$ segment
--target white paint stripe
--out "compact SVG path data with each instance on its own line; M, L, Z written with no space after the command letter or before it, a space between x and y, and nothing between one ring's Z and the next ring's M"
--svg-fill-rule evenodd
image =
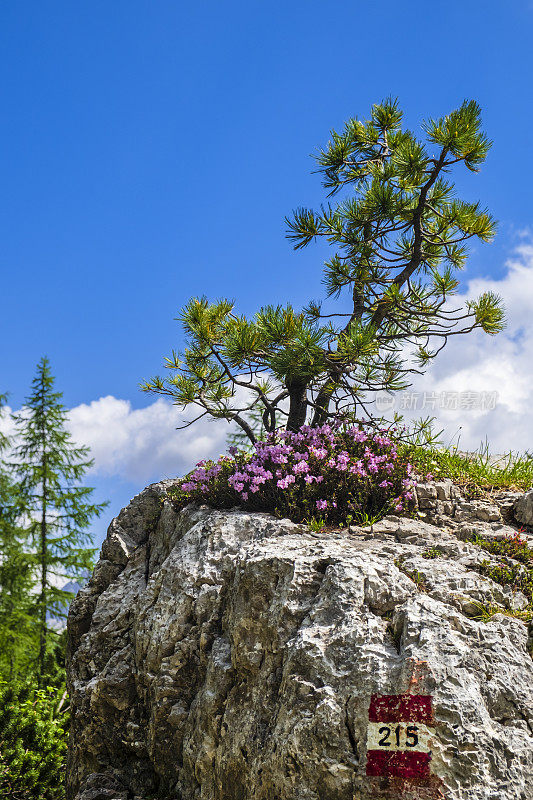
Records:
M420 752L429 753L432 749L432 740L435 734L435 729L422 723L402 721L404 722L372 722L368 723L367 750Z

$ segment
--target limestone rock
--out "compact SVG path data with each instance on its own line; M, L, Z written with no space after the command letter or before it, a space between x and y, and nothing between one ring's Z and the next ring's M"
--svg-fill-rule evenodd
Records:
M521 524L529 527L533 527L533 488L523 494L514 502L513 509L513 513L516 520Z
M501 522L502 518L500 508L496 505L480 500L474 500L467 502L460 502L457 506L454 516L457 521L479 520L485 522Z
M112 523L95 575L70 606L68 675L72 712L72 735L68 769L68 800L149 800L373 800L379 798L473 800L533 800L533 662L527 650L533 634L522 621L499 613L485 623L473 618L480 605L494 603L504 611L517 601L498 584L479 575L475 568L489 555L447 530L422 521L391 516L371 527L320 533L267 515L189 507L178 514L164 497L165 484L148 488ZM428 774L422 769L403 777L368 774L391 758L396 765L409 758L406 722L388 725L370 720L375 708L403 708L421 697L431 712L416 734L421 764L430 758Z

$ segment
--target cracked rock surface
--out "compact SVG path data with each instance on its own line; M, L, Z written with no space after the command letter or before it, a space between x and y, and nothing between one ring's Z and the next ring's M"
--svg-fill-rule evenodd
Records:
M267 515L189 507L178 514L164 497L168 482L148 487L112 522L94 575L70 607L68 675L72 710L72 734L68 768L68 800L371 800L381 798L476 800L533 800L533 661L528 651L528 629L524 622L501 613L484 623L471 618L479 603L518 609L526 600L478 573L479 565L492 557L463 539L470 529L497 537L505 527L497 508L465 504L447 484L421 494L418 502L439 517L433 522L390 516L371 527L319 533ZM373 695L430 695L432 710L430 776L411 779L367 775L370 700ZM430 548L439 548L437 557L423 557Z

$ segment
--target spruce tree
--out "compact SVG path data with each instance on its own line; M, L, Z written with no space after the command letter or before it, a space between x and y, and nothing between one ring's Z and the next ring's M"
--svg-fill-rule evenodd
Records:
M6 449L9 444L9 438L0 429L0 454ZM0 421L4 415L5 406L7 401L8 393L0 393Z
M0 675L12 680L26 672L36 630L34 611L34 599L32 595L34 558L27 550L26 532L22 524L23 504L20 488L13 480L9 470L1 459L2 451L6 450L10 443L9 438L0 433ZM6 395L0 395L0 420L6 399Z
M21 412L15 416L17 445L14 451L12 466L19 482L36 571L36 589L35 603L38 631L37 671L41 685L45 676L50 652L53 644L50 640L55 631L48 623L49 617L60 619L66 617L66 607L73 594L59 587L69 580L82 581L92 566L95 550L90 547L91 539L88 529L93 518L100 515L106 504L97 504L91 501L93 489L80 485L80 481L93 462L89 457L89 448L75 446L66 427L66 409L61 403L62 393L54 390L54 379L50 371L49 360L45 357L39 362L30 393Z
M35 560L33 555L27 551L26 531L21 523L21 517L23 510L23 502L17 485L12 482L8 474L0 469L0 675L11 680L26 673L28 669L36 634L35 597L33 593Z
M499 298L489 291L457 308L450 303L458 289L457 272L464 266L469 240L491 241L496 227L492 218L479 204L460 200L450 174L462 167L476 173L485 159L491 145L481 126L480 107L469 100L446 116L423 123L421 138L402 126L402 112L393 99L374 106L368 120L349 119L341 132L332 131L329 144L315 157L328 200L318 211L300 207L287 221L288 237L298 249L320 239L332 246L333 254L324 264L323 281L328 305L312 299L302 311L289 306L264 306L250 320L236 313L233 300L210 302L205 298L192 298L180 315L186 339L185 351L166 359L170 377L157 376L141 385L144 390L170 397L179 408L193 407L197 415L189 424L206 415L236 422L253 442L256 436L248 421L251 409L260 408L267 432L283 426L296 432L303 423L320 424L333 417L338 419L373 418L371 404L376 392L400 390L410 385L412 376L426 367L452 337L480 329L491 335L501 331L505 321Z

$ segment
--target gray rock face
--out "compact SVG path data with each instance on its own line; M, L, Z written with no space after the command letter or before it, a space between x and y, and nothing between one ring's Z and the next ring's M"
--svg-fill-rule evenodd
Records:
M525 525L529 527L533 527L533 488L519 497L514 504L513 511L515 518L520 524Z
M68 768L68 800L354 800L381 798L476 800L533 800L533 662L528 652L528 630L522 621L498 613L485 623L472 618L484 603L511 609L523 601L475 571L488 554L456 536L454 529L392 516L371 527L320 533L265 515L192 508L176 513L167 501L161 504L165 484L147 488L112 523L93 577L70 607L68 672L72 707L72 737ZM442 487L431 499L450 503L450 489Z

